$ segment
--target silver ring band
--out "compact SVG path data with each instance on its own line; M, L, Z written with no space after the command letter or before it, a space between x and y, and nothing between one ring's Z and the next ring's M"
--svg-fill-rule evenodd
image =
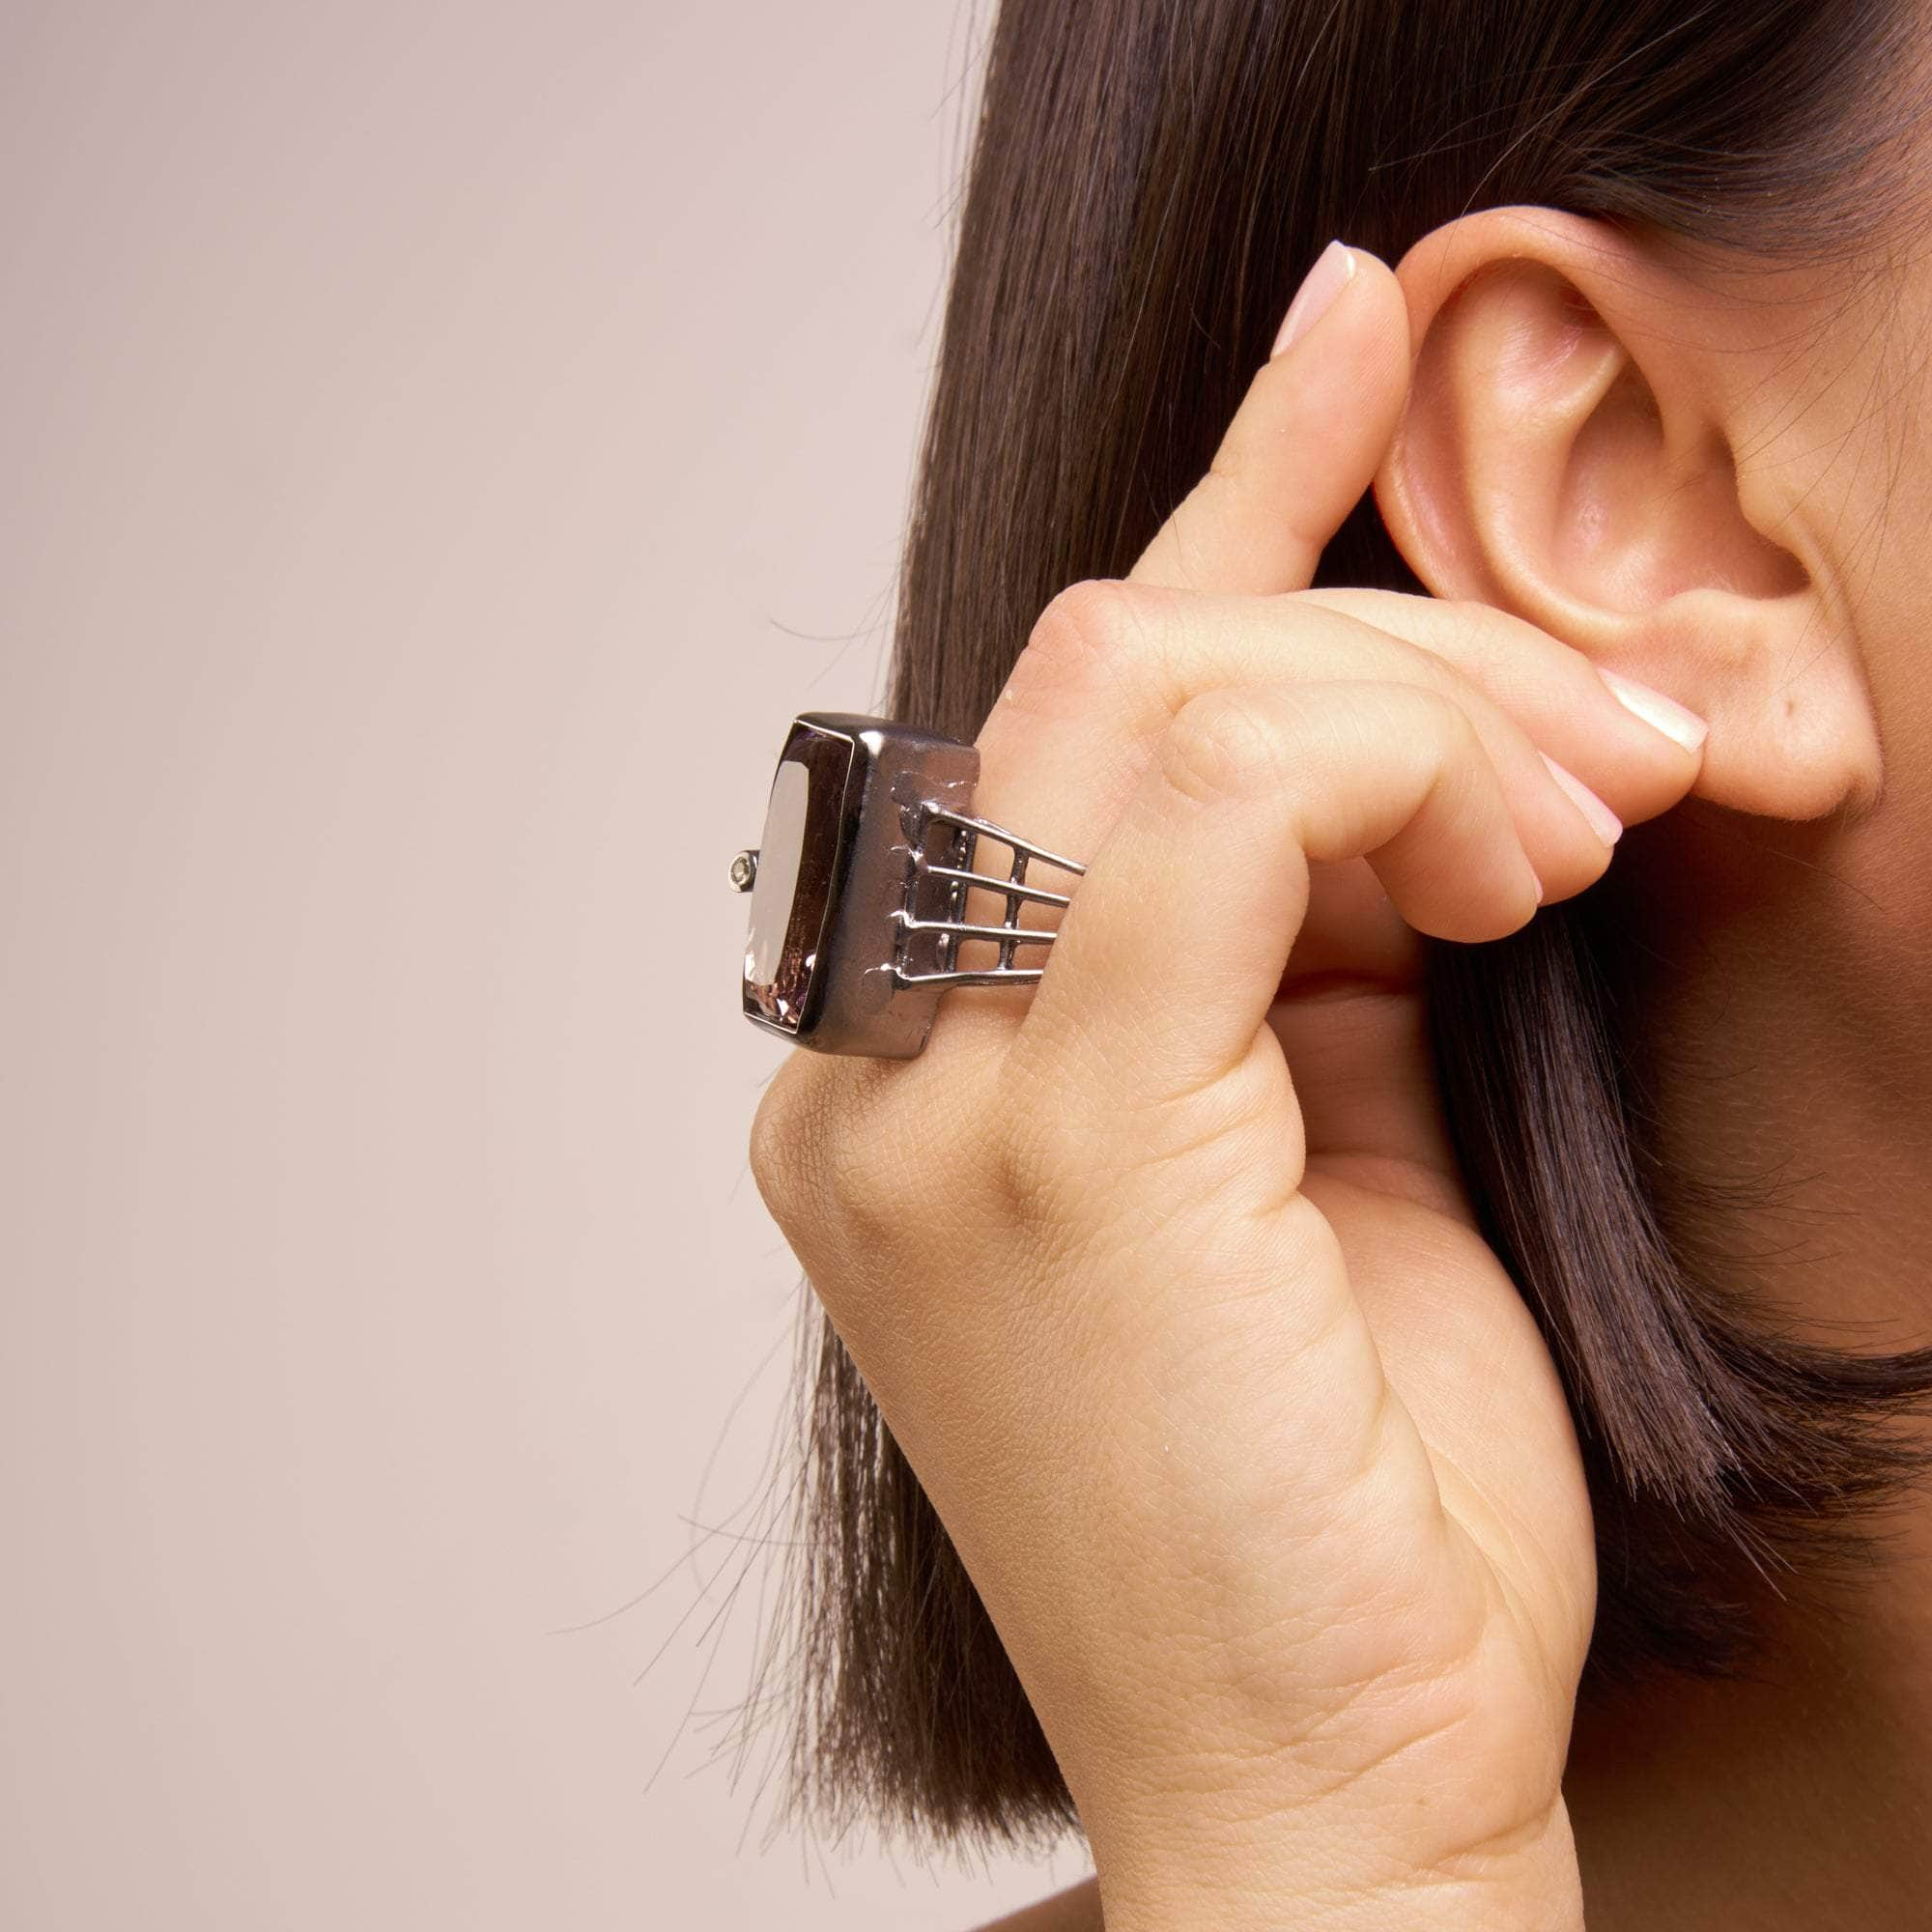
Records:
M1086 868L971 812L980 761L976 747L891 721L846 714L808 713L794 719L776 766L761 846L739 853L729 868L732 886L753 895L743 977L743 1011L753 1023L814 1050L894 1058L915 1057L925 1045L941 993L948 987L1032 984L1044 968L1014 963L1019 948L1050 948L1055 933L1019 925L1023 905L1065 908L1070 896L1029 881L1029 867L1040 865L1078 878ZM983 839L1007 846L1011 860L1005 875L975 868ZM962 968L959 950L974 941L998 946L997 964ZM1005 903L1000 920L973 916L972 895L995 895Z

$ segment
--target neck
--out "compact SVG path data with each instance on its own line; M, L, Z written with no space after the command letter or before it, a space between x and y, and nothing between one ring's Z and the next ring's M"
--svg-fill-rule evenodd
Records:
M1625 1011L1641 1015L1641 1039L1630 1041L1667 1174L1666 1217L1694 1216L1700 1250L1737 1257L1735 1289L1746 1304L1832 1346L1865 1350L1913 1348L1932 1340L1932 1299L1922 1257L1932 1250L1932 1028L1914 990L1919 968L1903 936L1923 929L1924 883L1896 865L1875 822L1772 825L1703 808L1633 830L1609 885L1615 916L1639 937ZM1917 1923L1932 1891L1932 1499L1911 1494L1885 1520L1867 1565L1827 1609L1821 1580L1800 1577L1773 1623L1773 1644L1743 1679L1706 1685L1666 1678L1578 1717L1568 1788L1595 1932L1689 1932L1721 1924L1775 1932Z
M1932 1542L1922 1518L1901 1529L1868 1593L1842 1619L1779 1633L1777 1646L1744 1682L1659 1682L1617 1704L1580 1712L1566 1785L1593 1932L1702 1932L1719 1925L1760 1932L1855 1932L1921 1922L1932 1881L1932 1768L1923 1743L1932 1719Z
M1633 1020L1627 1041L1668 1183L1664 1207L1696 1231L1700 1248L1736 1257L1738 1293L1821 1341L1871 1350L1914 1347L1932 1339L1932 1297L1923 1262L1932 1235L1932 1014L1924 998L1922 934L1932 928L1932 880L1883 820L1781 823L1744 817L1694 802L1662 820L1634 828L1603 891L1613 922L1632 934L1620 1002Z

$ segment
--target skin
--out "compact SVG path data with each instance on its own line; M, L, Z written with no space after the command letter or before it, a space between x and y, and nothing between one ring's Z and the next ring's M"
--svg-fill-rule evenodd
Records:
M1473 1229L1423 1053L1414 933L1493 938L1605 876L1658 961L1642 1009L1670 1151L1686 1182L1778 1171L1776 1221L1715 1227L1747 1290L1820 1332L1894 1344L1922 1335L1932 1035L1920 999L1928 839L1926 614L1909 540L1932 510L1932 472L1911 436L1924 319L1911 273L1772 270L1740 280L1674 247L1545 210L1486 210L1425 237L1393 271L1361 252L1327 310L1259 374L1214 466L1122 584L1076 586L1048 609L981 736L983 812L1091 861L1032 1002L955 992L918 1061L788 1060L758 1110L753 1172L966 1559L1055 1748L1094 1847L1098 1882L1007 1923L1025 1927L1569 1927L1690 1928L1911 1923L1932 1879L1924 1737L1932 1700L1923 1524L1908 1521L1850 1618L1819 1620L1796 1595L1776 1661L1748 1685L1661 1689L1576 1725L1573 1698L1595 1601L1587 1505L1555 1375L1508 1281ZM1304 588L1323 541L1369 485L1432 599ZM1709 724L1681 744L1619 699L1600 670L1638 680ZM898 1212L915 1149L962 1177L924 1218ZM1606 845L1577 782L1634 829Z

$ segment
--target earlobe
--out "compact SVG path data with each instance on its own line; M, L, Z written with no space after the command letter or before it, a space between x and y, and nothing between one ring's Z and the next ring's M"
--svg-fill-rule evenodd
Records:
M1772 466L1742 479L1734 453L1750 428L1746 408L1764 405L1767 372L1749 366L1695 287L1630 238L1600 223L1548 210L1503 209L1461 218L1419 242L1396 270L1410 308L1412 381L1403 421L1375 481L1378 508L1399 549L1434 595L1480 600L1528 619L1609 668L1664 691L1711 723L1698 795L1740 810L1782 818L1810 818L1877 795L1879 749L1856 641L1833 602L1824 559L1810 556Z

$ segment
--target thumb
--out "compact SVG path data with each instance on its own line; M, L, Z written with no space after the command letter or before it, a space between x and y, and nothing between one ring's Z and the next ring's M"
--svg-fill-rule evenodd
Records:
M1129 575L1129 582L1236 594L1269 594L1308 588L1322 549L1367 489L1395 431L1406 394L1411 351L1406 304L1394 273L1375 256L1334 241L1317 260L1289 312L1274 353L1250 386L1208 470L1158 531Z

